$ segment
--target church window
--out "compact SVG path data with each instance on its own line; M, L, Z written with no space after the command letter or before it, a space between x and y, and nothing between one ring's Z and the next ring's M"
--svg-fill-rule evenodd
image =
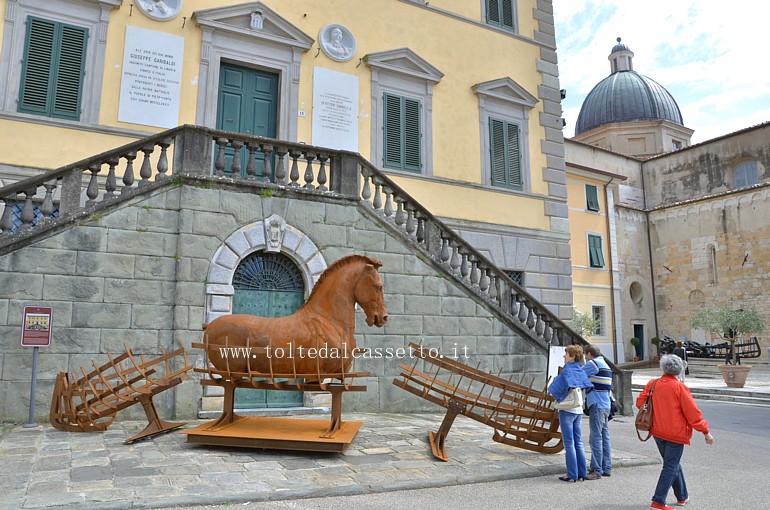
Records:
M736 189L751 186L759 182L758 175L758 168L757 161L751 160L753 161L745 161L738 164L733 170L735 186Z
M717 258L716 247L712 244L709 248L709 258L710 280L710 284L718 284L718 275Z

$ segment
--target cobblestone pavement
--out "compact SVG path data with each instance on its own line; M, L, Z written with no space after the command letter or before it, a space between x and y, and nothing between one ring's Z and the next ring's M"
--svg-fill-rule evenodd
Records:
M350 448L343 454L300 453L266 450L251 450L186 444L184 435L174 432L131 445L121 443L144 426L139 422L116 422L105 433L70 433L58 431L49 426L30 430L17 425L0 437L0 462L3 474L0 478L0 509L64 508L69 509L116 509L286 499L316 496L358 494L560 474L564 472L564 454L546 455L494 443L491 428L459 416L447 439L448 463L434 460L427 442L427 430L437 430L443 415L346 414L346 420L362 420L364 424ZM620 467L658 463L656 458L613 450L615 466Z
M427 430L438 430L443 414L346 414L344 420L363 420L363 427L345 454L329 454L240 449L187 444L185 435L173 432L127 446L123 441L143 428L144 423L136 421L115 422L105 433L68 433L55 430L49 425L35 429L7 425L0 438L0 510L37 509L125 509L288 499L379 492L551 475L564 473L564 454L544 455L494 443L491 428L459 416L447 439L448 463L433 459L427 441ZM697 361L691 364L691 375L686 382L697 398L731 400L770 405L770 364L765 360L750 360L752 368L744 389L727 389L713 363ZM613 448L615 468L659 463L658 458ZM636 368L631 379L636 389L660 374L659 368ZM204 422L192 421L190 427Z

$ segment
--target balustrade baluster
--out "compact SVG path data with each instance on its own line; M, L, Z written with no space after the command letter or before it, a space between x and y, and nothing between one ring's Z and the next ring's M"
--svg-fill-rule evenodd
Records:
M443 263L444 262L448 261L450 256L449 251L449 240L446 238L442 236L442 246L440 252L440 259Z
M53 194L57 187L57 180L53 180L51 181L47 181L44 185L46 192L43 202L40 208L40 210L44 218L51 218L53 214L54 210L53 201Z
M551 328L549 321L545 320L547 321L544 321L544 329L542 335L542 336L547 343L551 343L552 341L553 330Z
M96 199L99 193L97 175L101 169L101 164L94 164L87 170L91 172L91 176L86 191L86 195L88 198L85 205L86 207L90 207L96 203Z
M513 316L517 316L519 312L520 304L519 300L520 300L518 293L514 292L512 292L511 297L511 315Z
M275 151L277 155L278 159L275 170L275 184L286 185L286 177L285 164L284 159L288 152L288 149L285 147L278 147Z
M370 178L369 174L363 171L363 182L364 180L361 196L364 200L368 201L371 197Z
M389 188L383 187L383 191L386 197L384 209L384 214L386 218L390 218L393 214L392 198L392 192Z
M460 273L463 278L467 277L469 273L468 259L468 255L467 254L463 252L462 255L462 259L460 267Z
M299 175L298 160L302 153L295 149L291 149L289 153L292 160L292 166L290 172L290 181L289 186L295 187L299 185Z
M32 227L35 218L33 198L36 194L36 188L31 188L22 192L25 196L25 200L20 219L21 219L22 224L20 228L23 230Z
M243 141L235 139L231 139L230 144L233 149L233 156L231 161L230 170L230 178L237 178L241 177L241 149L245 143Z
M161 148L161 152L158 163L157 168L158 173L155 178L156 182L167 178L168 177L167 173L169 169L169 166L167 152L168 147L171 145L171 140L167 139L157 143Z
M317 181L318 185L317 189L320 191L328 191L328 189L325 185L327 182L327 176L325 164L328 159L329 159L328 155L322 153L318 155L318 159L320 162L320 167L318 173Z
M527 315L527 326L530 330L531 329L535 327L535 307L534 303L529 303L529 312Z
M416 235L417 241L421 243L425 240L424 229L424 222L425 220L421 217L420 216L417 220L417 228Z
M273 151L273 146L269 144L262 144L261 148L264 156L263 162L262 177L262 182L271 182L273 173L272 168L271 155Z
M537 319L534 330L538 336L542 336L545 329L545 323L542 316L538 314Z
M306 189L314 189L313 180L314 180L314 176L312 164L313 159L315 159L315 154L310 152L306 152L305 156L307 163L304 175L305 184L304 187Z
M2 217L0 217L0 230L4 235L8 235L12 232L13 226L13 218L12 209L13 205L17 200L16 196L12 197L8 196L3 198L4 206Z
M451 268L455 273L460 266L459 248L456 246L452 246L452 252L451 259L449 264Z
M488 275L488 269L484 267L480 267L481 277L479 283L479 288L484 294L488 290L490 281Z
M529 304L526 300L522 300L520 303L518 317L519 322L524 323L528 316Z
M114 192L117 188L115 173L115 167L119 162L119 158L110 158L107 162L109 166L108 175L105 184L105 188L106 192L101 200L108 200L113 198L116 196Z
M136 157L136 151L132 151L123 156L127 161L126 168L123 176L122 181L124 185L122 191L123 193L134 184L134 177L133 162Z
M489 283L487 295L489 299L496 301L497 293L497 283L498 279L494 272L488 269Z
M471 258L471 269L470 276L471 284L476 285L480 284L479 283L479 279L478 262L475 258Z
M378 211L382 208L381 188L381 184L377 180L373 179L373 183L375 187L375 191L373 201L372 203L374 210Z
M406 231L409 235L414 235L416 228L416 224L415 211L411 207L407 206L408 215L405 227Z
M498 276L496 278L497 288L496 300L501 307L505 301L503 297L505 292L508 287L507 283L506 283L502 277Z
M144 153L144 156L140 170L140 175L141 179L138 186L145 186L149 184L152 171L150 159L151 155L154 150L154 144L143 147L144 148L139 149Z
M256 178L256 153L259 148L259 144L254 142L247 142L246 145L248 153L248 159L246 169L246 179L253 180Z
M403 201L397 197L396 198L397 208L394 220L396 225L402 228L406 221L404 217L405 215L403 207Z
M225 149L228 143L228 138L216 138L217 150L217 156L215 160L215 165L216 175L221 177L225 176Z

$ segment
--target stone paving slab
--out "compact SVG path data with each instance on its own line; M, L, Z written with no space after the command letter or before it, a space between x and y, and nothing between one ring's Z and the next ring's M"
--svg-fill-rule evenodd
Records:
M17 425L0 436L0 509L124 509L346 495L504 480L564 473L564 454L548 455L523 450L493 442L491 428L462 417L457 418L447 439L448 463L433 459L427 440L427 431L439 429L443 414L357 414L349 413L343 418L365 422L346 453L318 453L239 449L185 443L186 436L173 432L130 445L121 443L144 426L139 422L115 422L106 433L72 433L58 431L49 426L29 430ZM613 464L619 467L658 463L658 459L633 453L613 450Z

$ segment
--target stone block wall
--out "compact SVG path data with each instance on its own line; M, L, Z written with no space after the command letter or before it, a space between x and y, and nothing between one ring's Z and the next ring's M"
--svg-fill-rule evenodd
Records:
M535 378L542 387L546 365L546 355L519 337L443 275L361 213L353 203L342 201L301 200L293 196L261 196L255 190L169 185L131 202L92 216L88 221L0 258L0 331L5 340L0 348L0 417L18 422L27 418L32 350L19 346L22 310L25 305L44 305L54 307L53 346L41 350L38 380L37 414L40 421L46 421L54 379L58 370L80 371L79 367L106 361L106 353L120 353L124 342L137 354L156 355L181 343L200 367L203 355L189 344L201 341L206 303L206 280L215 252L229 236L240 228L276 214L313 241L328 264L352 252L368 255L383 261L382 276L390 321L382 328L371 328L365 325L363 312L357 312L357 338L361 347L406 347L410 341L441 349L444 354L469 354L463 361L504 376ZM347 410L396 412L437 409L391 384L401 364L410 360L393 358L360 359L357 368L371 372L366 393L348 395L343 399ZM200 409L202 393L197 374L190 373L186 382L156 397L161 416L191 420ZM123 418L144 416L138 405L137 409L120 413Z
M770 319L770 301L766 298L770 287L770 225L767 220L770 216L770 187L741 192L656 211L650 213L656 295L660 328L662 333L673 337L684 336L691 340L694 333L688 325L689 317L704 305L728 304L735 307L753 306ZM711 252L713 247L716 264L714 271ZM711 339L695 338L701 341Z

